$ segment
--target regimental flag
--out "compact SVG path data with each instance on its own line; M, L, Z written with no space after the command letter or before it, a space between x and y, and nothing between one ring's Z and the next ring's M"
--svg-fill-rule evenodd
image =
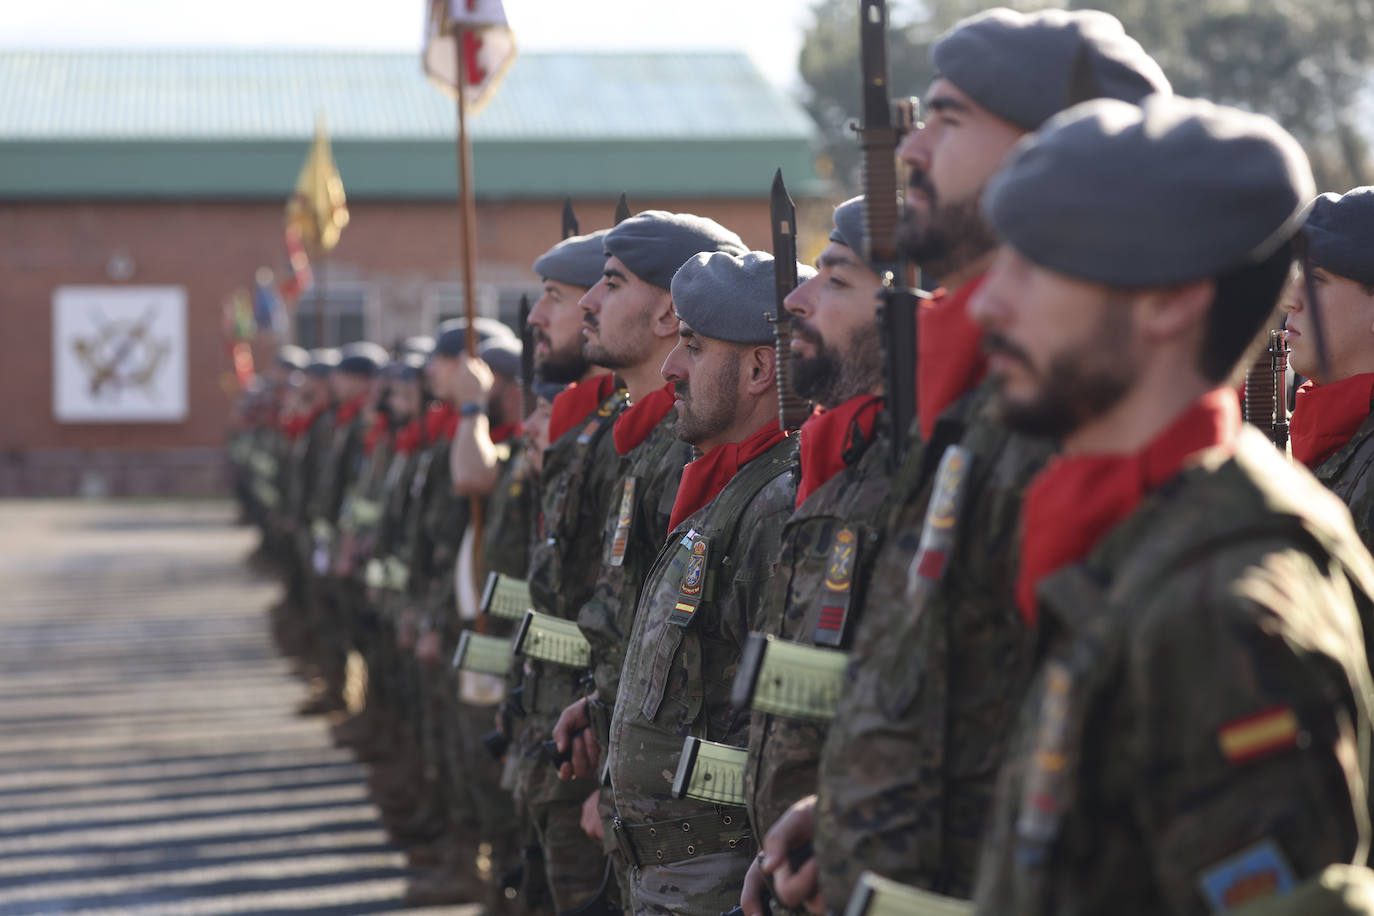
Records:
M427 0L428 13L422 60L424 72L435 84L456 96L459 86L460 46L463 83L468 113L476 113L488 101L517 55L514 35L508 24L501 0Z
M288 222L285 232L285 245L288 258L289 274L279 285L277 291L286 306L294 306L306 290L313 286L313 275L304 243L296 226Z
M308 249L327 253L337 245L342 231L349 221L343 184L332 154L330 143L322 117L317 120L315 138L286 207L288 251L293 230Z

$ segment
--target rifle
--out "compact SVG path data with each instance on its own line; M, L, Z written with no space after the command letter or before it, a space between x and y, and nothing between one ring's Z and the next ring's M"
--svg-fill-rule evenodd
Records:
M533 329L529 324L530 306L528 295L522 294L519 305L518 314L519 334L521 342L520 370L521 412L522 419L528 418L536 408L536 398L533 388L535 370L534 363L534 355L535 343Z
M904 456L908 431L916 415L916 372L917 310L921 299L928 299L930 294L908 287L908 266L896 251L895 236L898 220L896 148L903 134L914 125L915 109L911 101L900 103L895 119L889 94L886 40L888 24L886 0L861 0L860 22L863 124L857 128L862 146L866 253L883 280L879 313L880 337L883 347L886 411L890 424L892 469L897 470Z
M1246 373L1244 387L1244 419L1262 430L1279 450L1286 450L1288 442L1287 377L1287 346L1282 329L1272 329L1267 332L1270 344L1258 354Z
M579 234L579 224L574 211L571 197L565 198L562 216L562 238L565 239L575 236Z
M631 217L632 214L628 203L628 199L626 193L622 192L616 206L614 221L614 225L618 225L625 220Z
M782 430L790 431L798 429L810 413L810 403L796 395L791 379L791 353L792 317L784 305L784 300L798 285L796 239L795 206L787 191L780 168L773 181L770 201L775 277L775 313L769 318L774 327L776 362L776 380L779 404L779 419Z

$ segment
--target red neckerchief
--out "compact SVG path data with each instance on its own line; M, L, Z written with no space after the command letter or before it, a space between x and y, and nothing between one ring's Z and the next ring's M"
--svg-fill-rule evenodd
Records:
M519 423L509 423L492 428L489 434L493 444L498 444L519 435L521 427Z
M335 428L347 426L364 408L369 400L369 395L364 394L356 397L339 405L335 418Z
M1025 623L1033 626L1037 619L1036 588L1041 579L1086 556L1108 532L1135 510L1145 495L1174 477L1192 456L1207 449L1232 443L1241 426L1240 411L1232 388L1218 388L1201 397L1142 450L1134 454L1103 454L1055 458L1030 482L1023 504L1019 575L1016 586L1017 603Z
M409 454L415 451L422 443L423 431L423 425L420 419L416 418L411 420L397 432L394 442L394 452L398 454Z
M615 389L614 377L610 372L569 386L557 395L552 403L548 433L548 442L553 443L589 416Z
M613 427L614 444L619 455L624 456L641 444L674 407L675 401L672 382L652 392L624 410L616 420Z
M741 442L727 443L714 447L699 458L684 466L679 488L670 518L669 527L670 533L682 521L713 500L737 473L744 466L766 452L787 436L775 418Z
M324 411L328 409L327 405L320 405L308 412L293 415L282 421L282 429L288 440L294 441L300 438L308 430Z
M445 402L436 402L430 406L424 418L424 444L429 445L442 440L447 441L451 440L460 419L460 414Z
M1348 442L1371 413L1371 401L1374 397L1374 373L1365 373L1327 385L1318 385L1309 380L1297 390L1295 407L1290 420L1290 439L1293 457L1310 468L1315 468Z
M859 395L829 410L819 409L803 423L799 431L800 439L801 473L796 503L799 508L809 495L850 464L856 448L872 440L874 426L883 402L882 398L874 395Z
M374 416L372 425L364 436L364 454L371 455L377 447L390 431L390 424L385 413L378 411Z
M918 312L917 407L922 437L929 442L939 415L982 380L986 372L986 359L981 349L982 329L968 314L969 302L987 276L982 273L951 294L937 294L936 298L923 302Z

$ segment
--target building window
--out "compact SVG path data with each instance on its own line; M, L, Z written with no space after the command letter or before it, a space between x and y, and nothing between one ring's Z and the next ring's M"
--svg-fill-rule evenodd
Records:
M422 303L424 333L431 333L443 321L465 315L462 283L430 283L423 292ZM514 329L517 322L519 301L522 293L530 293L531 289L521 287L489 285L477 286L477 315L484 317L496 318ZM530 298L532 303L539 295L535 290Z
M304 347L335 346L369 339L368 304L372 291L366 284L342 282L329 284L324 291L323 341L320 335L319 311L321 303L320 289L317 285L305 293L297 305L294 324L296 343Z

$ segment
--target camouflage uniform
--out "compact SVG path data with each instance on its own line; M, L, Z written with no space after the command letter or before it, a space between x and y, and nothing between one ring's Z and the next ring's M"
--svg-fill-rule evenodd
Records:
M1365 727L1370 683L1358 608L1370 608L1374 570L1343 509L1248 428L1240 434L1234 456L1215 448L1151 494L1080 562L1061 569L1038 583L1045 661L1022 708L988 832L975 896L978 913L1199 914L1231 909L1249 899L1278 892L1368 849L1368 815L1356 750L1356 723Z
M529 585L535 610L572 621L594 591L602 546L598 534L613 505L613 488L620 460L615 450L611 427L625 404L624 390L617 390L545 451L541 480L541 513L531 551ZM580 827L582 803L597 789L593 779L561 780L543 748L562 710L583 694L586 671L523 658L522 678L524 718L516 724L517 735L511 752L516 755L517 801L527 808L539 838L549 887L559 912L584 904L601 891L606 858Z
M788 438L739 470L713 501L684 520L673 531L644 581L635 615L610 732L609 771L617 814L614 832L623 855L631 862L632 910L637 913L699 913L714 916L734 906L755 849L745 809L671 798L671 785L687 735L742 748L747 742L748 718L732 710L729 693L748 632L761 628L783 526L796 503L796 441ZM678 606L685 589L698 589L699 605L682 624Z
M351 646L351 629L346 607L347 597L341 583L332 575L331 552L334 547L339 515L347 488L359 471L368 417L365 410L359 409L355 416L330 431L328 443L314 474L307 505L307 534L311 543L311 572L314 583L312 598L309 606L319 650L316 658L326 682L333 689L342 689L347 656Z
M625 651L642 582L664 543L684 464L692 459L693 449L673 434L678 412L672 408L641 443L622 458L621 472L613 488L612 512L608 515L603 534L600 574L592 597L577 614L578 626L591 644L595 691L587 703L591 727L603 752L602 766L609 743L610 718L618 690ZM612 831L614 808L608 791L599 799L607 853L612 856L623 897L628 891L628 864L617 856Z
M1018 520L1024 487L1050 453L1047 444L1011 434L991 416L991 387L981 384L941 414L928 444L913 435L892 488L893 515L864 597L839 718L832 722L821 756L815 838L822 890L829 907L842 908L863 869L942 894L968 897L1006 734L1033 670L1033 635L1026 632L1012 600ZM972 454L954 544L939 583L922 606L914 607L908 592L938 462L950 443L958 443Z
M882 524L890 493L889 448L876 431L859 454L847 456L848 466L821 485L797 508L783 530L777 573L763 632L787 641L815 646L816 629L828 591L826 585L832 570L834 552L852 545L853 553L836 581L850 609L842 626L842 645L827 644L828 651L841 651L845 634L853 633L869 572L882 540ZM829 724L756 712L751 715L749 735L749 767L746 773L751 825L761 837L792 804L815 791L818 761Z
M1361 424L1352 439L1314 468L1313 472L1317 479L1334 492L1349 508L1354 519L1356 529L1367 548L1374 552L1374 478L1367 473L1374 462L1374 414Z

